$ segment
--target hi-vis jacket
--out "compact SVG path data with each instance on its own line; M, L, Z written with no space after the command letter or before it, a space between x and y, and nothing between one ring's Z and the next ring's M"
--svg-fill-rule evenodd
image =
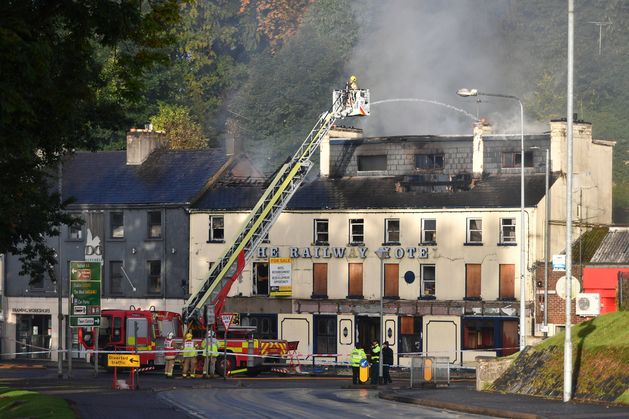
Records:
M208 349L208 339L204 339L202 342L201 346L203 350L203 354L204 356L208 355L212 357L218 357L218 345L216 339L210 337L209 342L209 352Z
M366 355L365 351L361 348L354 348L350 354L350 362L352 367L358 367L360 366L360 362L364 359L366 359Z

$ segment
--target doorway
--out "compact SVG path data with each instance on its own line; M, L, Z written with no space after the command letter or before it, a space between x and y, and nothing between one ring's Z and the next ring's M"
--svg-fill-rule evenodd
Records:
M380 317L364 316L356 316L356 342L362 345L362 347L367 353L371 346L371 342L375 339L380 340Z
M51 315L16 315L17 320L16 329L16 358L50 359L51 327Z

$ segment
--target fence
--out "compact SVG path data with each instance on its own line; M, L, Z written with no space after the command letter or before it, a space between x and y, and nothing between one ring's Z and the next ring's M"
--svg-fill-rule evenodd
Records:
M450 361L448 357L417 356L411 358L410 375L410 388L429 385L438 386L445 386L449 385L450 379Z

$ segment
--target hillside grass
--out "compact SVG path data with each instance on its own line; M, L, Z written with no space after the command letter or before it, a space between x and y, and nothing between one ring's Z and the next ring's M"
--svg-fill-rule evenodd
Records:
M0 387L0 417L5 419L37 418L48 419L74 419L75 415L65 400L61 398L41 394L36 392L14 389L7 387Z

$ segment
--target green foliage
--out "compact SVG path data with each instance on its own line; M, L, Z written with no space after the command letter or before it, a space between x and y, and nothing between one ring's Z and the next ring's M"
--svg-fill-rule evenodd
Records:
M165 58L162 49L171 39L167 30L178 18L178 0L161 0L148 3L140 0L61 2L51 1L25 1L3 2L0 6L0 111L0 253L10 252L23 255L28 260L37 260L36 274L46 270L55 259L45 244L45 237L58 234L58 225L71 221L60 212L66 204L50 191L58 190L50 176L60 159L76 148L92 149L96 147L94 133L111 129L120 114L117 104L135 100L137 91L142 87L143 70L152 64Z
M32 418L71 419L75 417L67 402L62 398L45 395L30 391L20 390L16 390L6 387L0 387L0 416L5 419Z
M207 140L203 135L200 125L190 117L189 110L182 106L161 104L159 108L159 113L149 119L156 130L165 132L171 149L198 149L207 147Z

